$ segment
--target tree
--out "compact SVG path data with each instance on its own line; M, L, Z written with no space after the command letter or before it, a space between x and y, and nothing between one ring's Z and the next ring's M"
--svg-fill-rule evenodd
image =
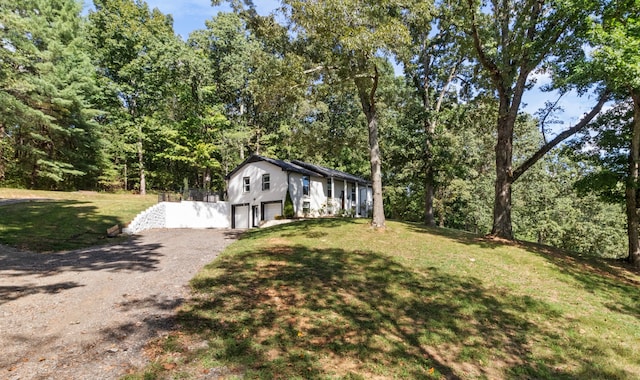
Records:
M251 136L248 126L250 122L248 118L253 113L248 109L252 106L251 95L248 87L250 76L253 70L253 56L260 48L252 38L241 17L235 13L221 13L206 22L206 29L194 31L190 36L188 42L191 48L204 56L208 63L210 71L206 85L210 88L215 103L221 104L226 117L232 124L225 130L220 138L226 142L221 148L223 152L222 163L226 175L235 165L243 160Z
M22 2L0 1L0 38L2 42L0 49L0 107L4 110L0 115L0 180L9 180L20 185L39 188L52 188L82 186L93 186L101 165L101 149L97 126L92 119L97 113L90 105L91 98L96 91L96 81L85 43L84 26L80 17L81 5L73 0L57 0L51 1L30 0Z
M132 144L135 152L139 176L139 194L146 194L146 163L149 153L145 151L147 134L156 127L164 126L161 120L155 121L153 116L170 102L172 83L180 78L175 74L181 58L181 42L173 31L171 17L164 15L156 9L150 10L145 2L129 0L95 0L95 11L89 12L90 26L90 38L95 54L94 61L100 73L106 79L105 84L111 92L104 103L111 115L110 121L118 124L123 134L129 137L128 143Z
M437 129L444 114L442 108L447 106L447 98L457 91L451 89L463 70L468 54L468 47L462 34L455 24L453 14L454 8L451 3L445 2L436 3L433 19L415 18L410 21L409 28L412 38L412 43L406 51L402 52L399 56L404 66L405 75L414 88L422 104L422 112L414 112L415 117L423 124L424 134L422 167L424 186L424 212L423 221L428 226L435 226L433 202L437 184L436 178L439 170L435 151L439 150Z
M554 66L559 72L565 62L578 60L584 53L582 49L587 21L596 8L595 1L587 0L564 2L544 0L518 0L494 1L486 6L475 0L467 0L465 13L467 33L473 41L475 56L490 81L492 90L496 93L499 103L496 124L496 142L495 149L496 173L492 235L513 240L511 213L512 203L512 184L546 153L562 141L584 128L599 112L608 97L608 92L602 92L596 105L580 122L566 130L544 145L534 154L517 168L513 169L513 140L514 128L524 93L532 84L528 76L536 70Z
M593 192L587 192L576 189L576 185L599 167L584 160L573 160L574 155L572 147L564 147L550 152L525 174L514 186L519 195L514 201L514 232L518 239L536 242L592 256L618 258L626 249L624 227L624 213L620 203L612 204L601 199Z
M640 182L640 59L637 52L640 47L640 4L636 1L627 1L606 3L600 23L596 24L592 33L592 39L595 49L592 54L596 70L601 73L606 85L618 95L629 99L632 106L632 117L630 125L630 139L628 147L628 168L625 189L625 202L626 206L629 262L640 268L640 243L639 239L640 217L638 213L638 189Z
M211 84L215 89L215 99L223 105L224 113L231 123L222 133L223 166L229 171L244 158L246 152L289 158L291 133L302 117L299 111L307 107L301 106L310 80L303 75L303 59L295 53L286 28L276 22L273 16L259 16L251 4L233 3L236 13L220 13L206 23L207 29L192 33L189 40L191 46L201 52L209 59L212 69Z
M373 193L373 212L372 227L377 228L385 228L385 223L382 192L382 159L380 151L376 94L380 80L379 67L379 52L393 52L395 48L410 43L411 38L406 25L406 17L425 16L429 8L429 2L392 0L380 1L359 0L343 1L334 0L321 2L288 0L283 2L288 6L290 19L295 23L296 33L313 49L308 49L319 66L308 69L308 73L321 72L334 69L342 79L353 81L363 112L366 116L369 139L369 151Z
M603 1L598 13L600 17L591 19L588 41L590 45L591 59L586 67L571 67L573 74L568 81L590 85L600 83L613 93L616 104L603 115L589 134L585 134L581 142L582 158L587 157L601 169L592 171L578 186L583 190L589 188L603 199L613 202L624 200L626 208L628 247L628 261L636 266L640 266L640 245L639 238L640 218L638 214L638 195L640 156L640 76L640 59L637 53L640 43L640 5L635 1L627 0L613 2ZM624 197L620 196L620 188L624 188Z

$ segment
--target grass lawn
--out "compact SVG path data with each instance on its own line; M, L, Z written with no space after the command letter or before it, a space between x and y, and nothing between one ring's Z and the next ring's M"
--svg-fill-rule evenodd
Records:
M268 379L427 379L431 378L494 379L640 379L640 276L615 262L587 260L533 245L504 244L460 232L424 228L418 225L390 222L385 233L372 231L365 220L326 220L303 222L250 231L191 281L196 296L179 311L180 330L147 346L154 364L127 378L200 378L208 375L225 379L245 378Z
M127 194L113 194L89 192L60 192L27 190L0 188L0 198L33 198L39 200L0 206L0 243L38 252L60 251L85 247L112 241L106 238L106 230L116 224L122 226L129 222L140 212L157 202L157 195L142 196Z

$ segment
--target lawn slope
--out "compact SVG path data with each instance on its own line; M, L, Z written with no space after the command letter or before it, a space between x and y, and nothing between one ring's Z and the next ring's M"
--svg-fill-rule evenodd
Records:
M206 374L229 378L294 379L392 379L451 378L619 379L640 378L640 300L638 275L614 264L581 259L540 247L501 243L458 232L424 228L417 225L389 222L386 232L371 231L366 221L330 219L297 223L248 232L191 282L196 295L179 313L179 331L148 346L155 364L130 378L198 378Z
M139 213L157 202L157 195L142 196L129 194L114 194L91 192L64 192L42 191L0 188L0 199L32 199L28 202L5 205L0 205L0 243L36 252L48 252L82 248L107 242L106 230L116 224L123 226L128 223Z

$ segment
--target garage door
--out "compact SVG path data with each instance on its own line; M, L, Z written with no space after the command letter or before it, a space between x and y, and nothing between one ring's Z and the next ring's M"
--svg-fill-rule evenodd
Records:
M234 223L233 228L237 228L242 229L249 228L249 205L234 205L232 210L233 218Z
M263 206L264 220L267 221L271 220L275 220L275 217L282 214L282 205L281 201L276 203L265 203Z

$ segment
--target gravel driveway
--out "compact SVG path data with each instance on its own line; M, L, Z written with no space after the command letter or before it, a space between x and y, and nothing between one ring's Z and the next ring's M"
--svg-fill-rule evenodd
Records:
M147 363L142 348L149 339L166 334L172 329L175 310L189 295L188 281L205 265L237 237L238 232L226 230L154 230L144 232L126 243L61 253L41 254L20 252L0 245L0 379L113 379L127 373L129 369L143 366Z

